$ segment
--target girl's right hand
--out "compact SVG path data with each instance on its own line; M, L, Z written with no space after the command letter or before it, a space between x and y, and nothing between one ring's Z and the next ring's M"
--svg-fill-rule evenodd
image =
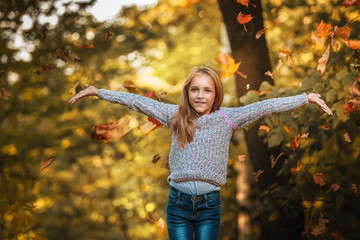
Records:
M91 96L98 96L98 89L96 87L92 86L85 85L86 87L87 88L81 91L69 100L68 104L73 104L79 100L84 97Z

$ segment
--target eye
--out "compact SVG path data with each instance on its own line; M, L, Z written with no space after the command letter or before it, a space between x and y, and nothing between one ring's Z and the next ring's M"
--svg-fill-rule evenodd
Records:
M194 92L199 90L196 88L192 88L191 91Z
M204 91L208 92L207 93L213 92L209 89L208 89Z

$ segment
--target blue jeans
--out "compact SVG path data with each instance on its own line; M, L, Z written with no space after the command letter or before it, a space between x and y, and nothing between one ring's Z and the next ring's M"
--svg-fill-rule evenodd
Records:
M218 240L221 216L221 211L220 207L221 203L219 190L208 193L199 195L191 195L182 192L173 187L170 188L169 199L166 210L167 214L167 223L169 238L171 240L191 240L195 238L197 240Z

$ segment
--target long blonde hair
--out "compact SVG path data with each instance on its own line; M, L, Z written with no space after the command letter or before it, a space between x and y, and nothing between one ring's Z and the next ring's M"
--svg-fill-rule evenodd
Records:
M214 82L215 88L215 96L214 103L211 109L211 113L219 109L223 100L224 94L222 82L220 78L218 73L213 69L207 66L199 66L193 68L190 73L185 80L181 96L181 102L179 106L178 110L174 115L172 119L172 123L174 131L178 138L181 147L185 147L185 145L193 140L195 132L196 125L195 120L198 116L197 112L190 105L188 93L190 84L194 77L200 74L205 74L209 76Z

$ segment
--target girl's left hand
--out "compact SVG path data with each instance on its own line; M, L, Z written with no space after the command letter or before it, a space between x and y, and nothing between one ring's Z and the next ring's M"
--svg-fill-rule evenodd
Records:
M327 113L328 115L332 115L333 114L329 107L325 104L324 99L323 101L320 97L322 96L319 94L311 93L307 95L307 96L309 103L313 103L319 105L323 111Z

